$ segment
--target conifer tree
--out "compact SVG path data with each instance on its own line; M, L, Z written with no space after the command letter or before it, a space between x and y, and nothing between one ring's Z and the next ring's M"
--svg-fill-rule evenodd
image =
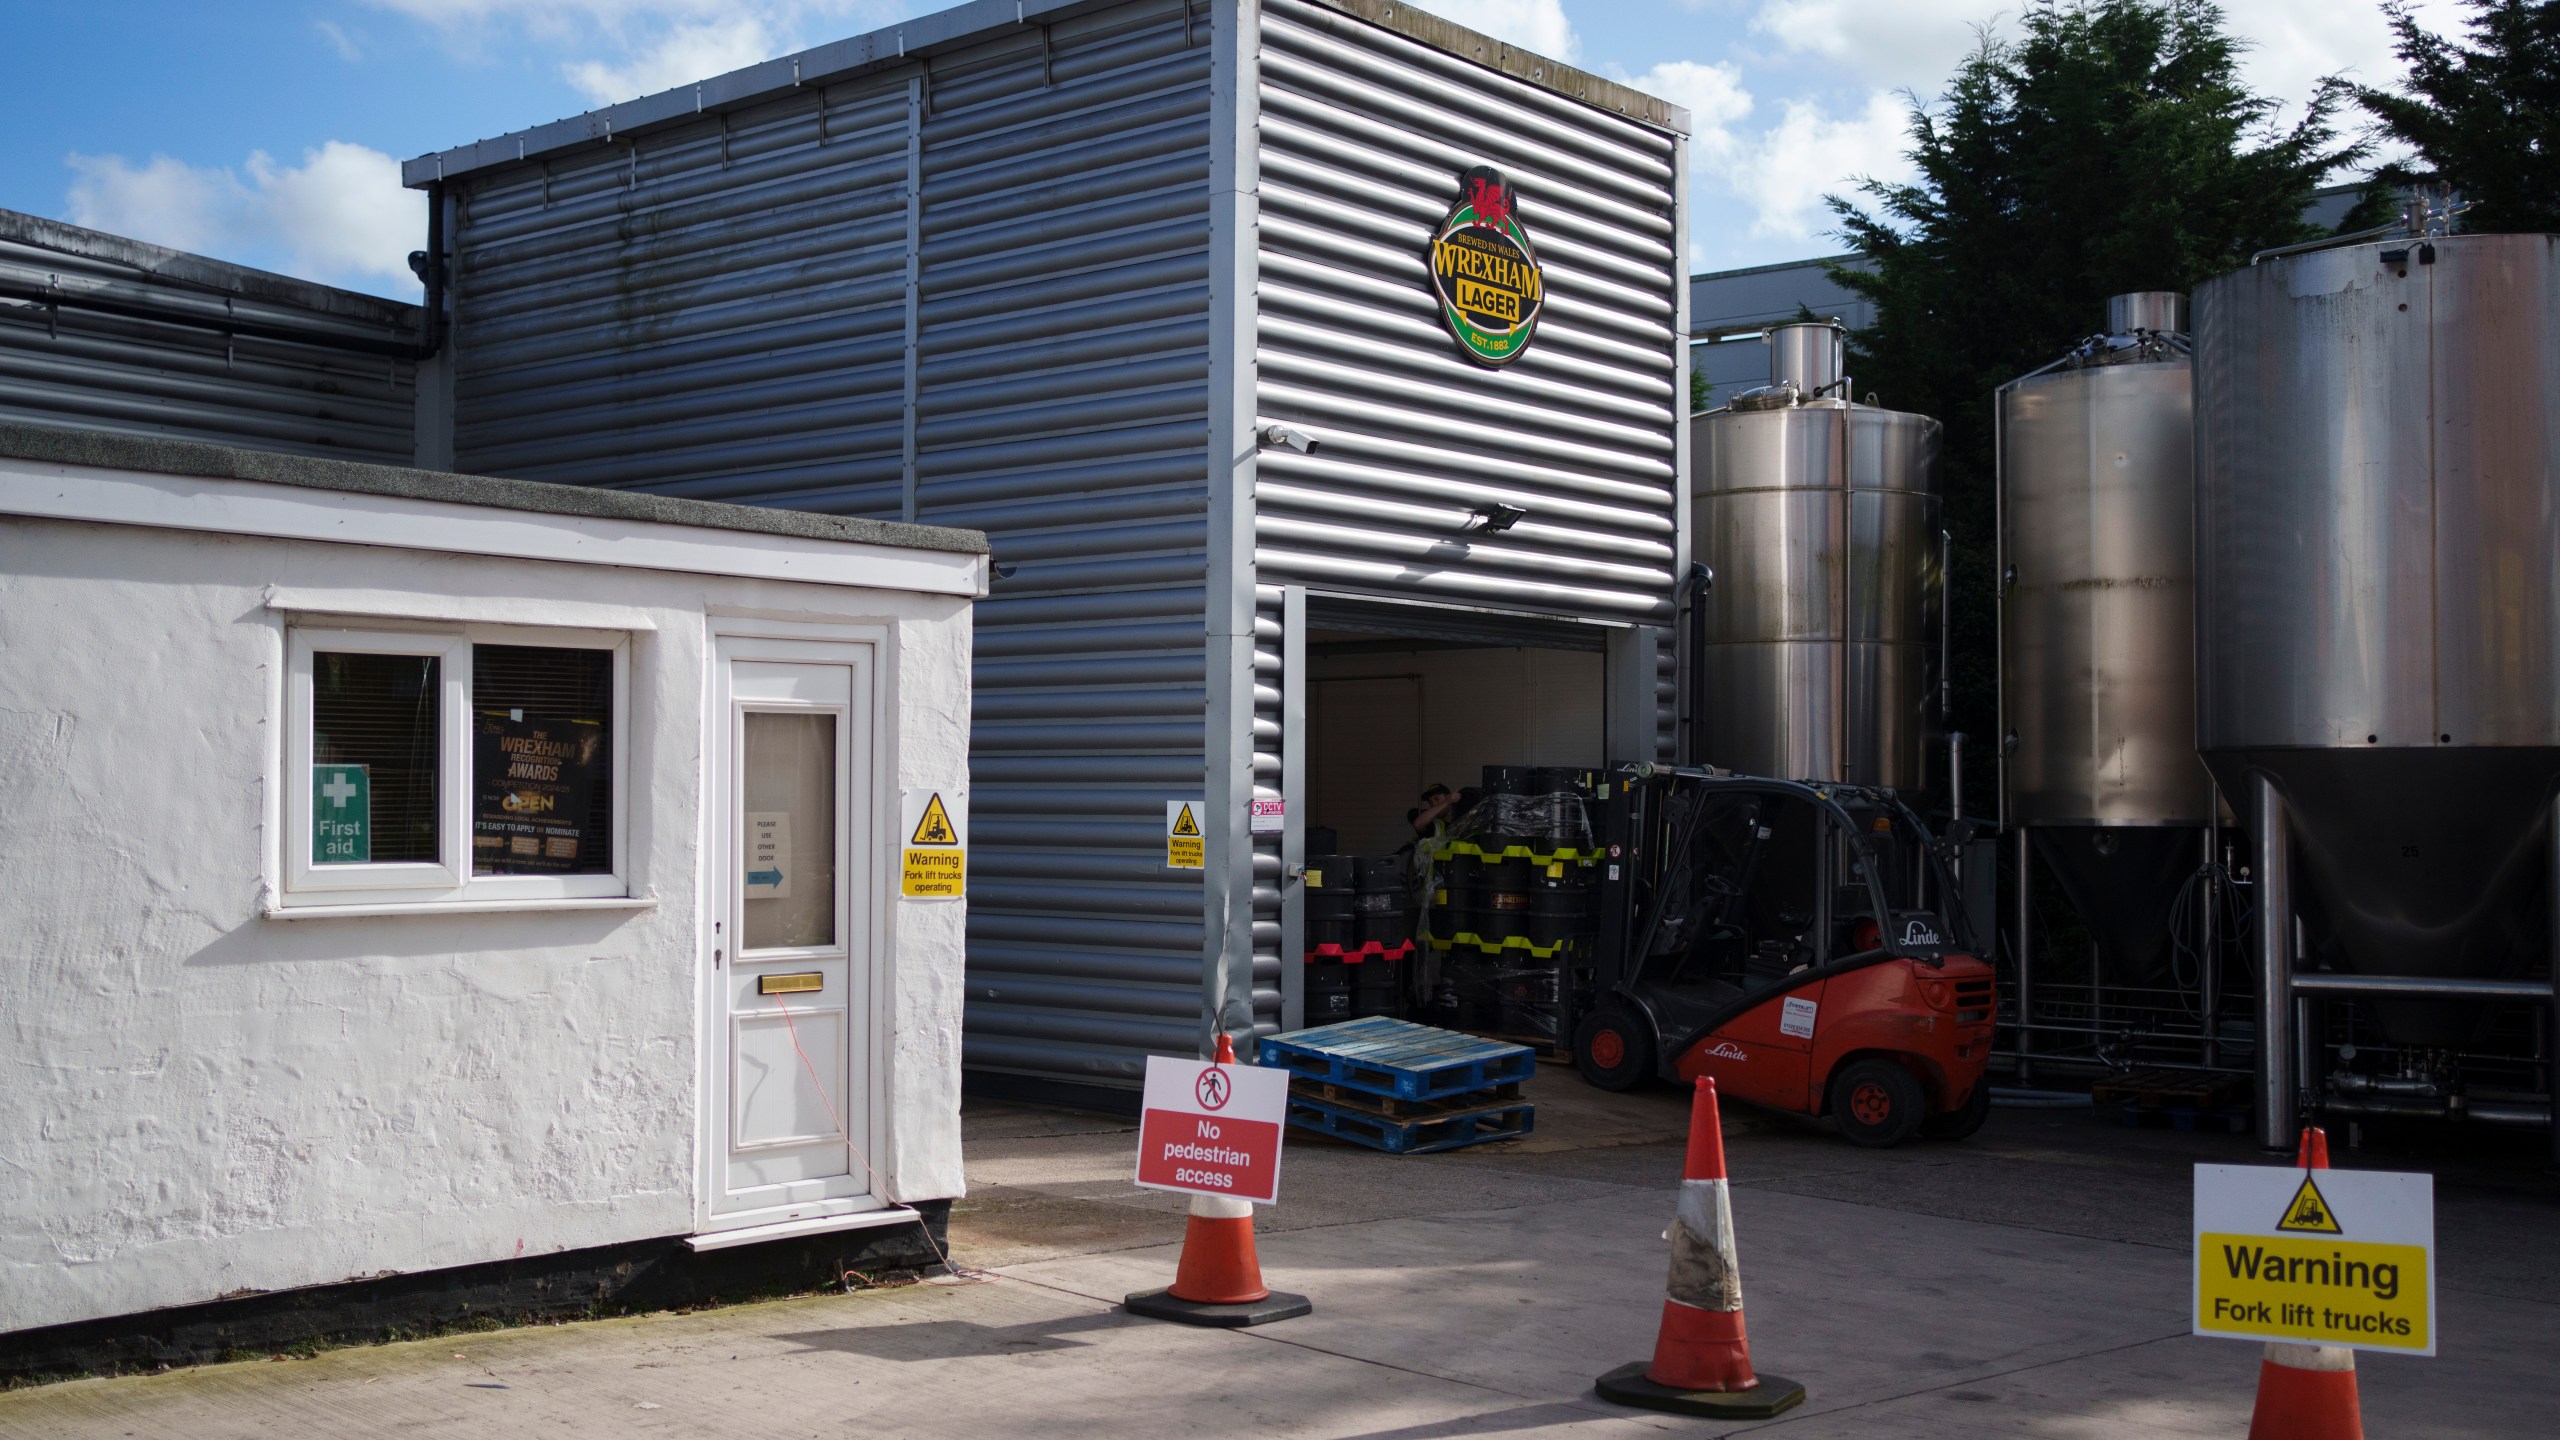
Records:
M2327 81L2290 127L2276 124L2277 101L2250 93L2238 75L2239 46L2209 0L2071 0L2027 7L2014 40L1985 36L1934 105L1913 104L1909 130L1918 179L1906 184L1865 181L1861 199L1828 197L1859 263L1832 273L1875 304L1875 323L1851 336L1852 375L1860 398L1937 417L1945 426L1940 483L1955 550L1950 585L1955 725L1981 743L1996 742L1997 596L1992 395L1997 386L2048 363L2102 326L2106 297L2133 290L2186 290L2268 248L2316 236L2301 216L2323 177L2363 153L2335 125L2346 87ZM1969 809L1988 810L1992 766L1969 766Z
M2410 73L2402 92L2358 86L2353 96L2378 121L2382 134L2414 151L2414 158L2383 166L2375 177L2385 182L2450 184L2471 207L2459 219L2460 228L2478 232L2560 231L2560 0L2469 0L2468 46L2420 27L2403 3L2384 6L2397 38L2395 49Z

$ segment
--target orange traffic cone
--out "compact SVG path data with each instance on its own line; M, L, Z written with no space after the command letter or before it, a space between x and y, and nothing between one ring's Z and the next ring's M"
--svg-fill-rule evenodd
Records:
M1197 1193L1192 1197L1183 1247L1172 1286L1125 1296L1124 1308L1135 1314L1203 1326L1240 1328L1309 1314L1313 1308L1306 1296L1272 1291L1263 1283L1253 1236L1253 1206L1248 1200ZM1217 1040L1215 1064L1236 1064L1231 1039L1222 1033Z
M2270 1341L2265 1348L2249 1433L2250 1440L2363 1440L2353 1348ZM2318 1127L2306 1127L2301 1139L2296 1163L2305 1170L2329 1168L2325 1132Z
M1629 1363L1600 1377L1594 1385L1601 1398L1629 1405L1714 1418L1768 1418L1804 1402L1804 1386L1780 1376L1755 1374L1749 1356L1715 1088L1710 1077L1696 1081L1680 1199L1669 1234L1672 1250L1667 1291L1653 1361Z

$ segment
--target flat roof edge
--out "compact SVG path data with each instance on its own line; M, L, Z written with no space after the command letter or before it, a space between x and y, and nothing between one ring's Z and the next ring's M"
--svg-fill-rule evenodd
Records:
M424 310L420 305L344 289L0 207L0 240L112 264L214 293L228 294L409 331L418 330Z
M324 490L549 514L643 522L885 547L969 554L988 554L988 540L980 531L757 507L544 482L460 474L281 453L195 441L0 421L0 458L268 483Z
M902 63L912 53L996 30L1032 27L1063 12L1101 8L1112 0L973 0L966 4L643 97L408 160L402 166L403 185L413 188L579 145L610 142L618 135L814 85L836 82L884 65Z
M1516 80L1656 128L1690 135L1693 116L1686 108L1539 53L1509 43L1408 5L1381 0L1312 0L1318 4L1440 50L1462 60L1496 70Z
M1030 28L1065 15L1105 9L1126 0L972 0L966 4L650 95L410 159L402 164L403 186L417 188L576 147L612 142L619 136L808 87L838 82L943 46L1005 30ZM1564 97L1651 127L1687 136L1693 120L1686 108L1405 5L1376 0L1313 0L1323 6Z

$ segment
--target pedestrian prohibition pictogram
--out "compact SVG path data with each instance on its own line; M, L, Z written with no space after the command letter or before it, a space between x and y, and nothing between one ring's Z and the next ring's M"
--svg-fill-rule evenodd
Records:
M1223 1070L1215 1067L1202 1071L1195 1085L1195 1095L1203 1107L1210 1110L1218 1110L1224 1108L1230 1093L1230 1086Z

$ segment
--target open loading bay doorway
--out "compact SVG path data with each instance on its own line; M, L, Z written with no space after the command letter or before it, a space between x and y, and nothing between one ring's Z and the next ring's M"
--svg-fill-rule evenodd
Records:
M1604 632L1592 626L1584 647L1311 627L1306 636L1304 1023L1309 1026L1381 1014L1553 1046L1559 980L1589 922L1587 789L1607 759Z

